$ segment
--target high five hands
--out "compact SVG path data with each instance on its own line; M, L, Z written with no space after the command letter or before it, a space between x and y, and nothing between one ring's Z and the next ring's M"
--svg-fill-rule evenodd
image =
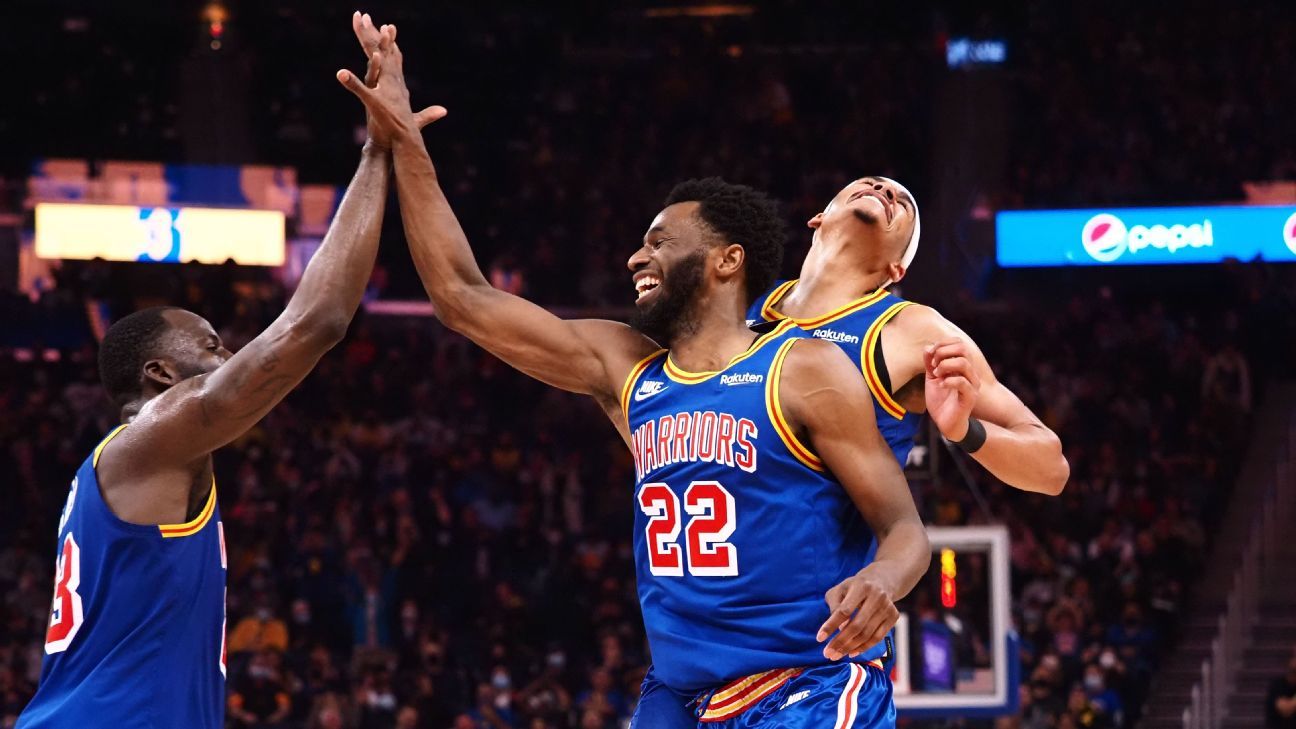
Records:
M395 142L419 138L418 132L425 126L444 117L448 113L444 107L435 105L414 113L410 107L409 94L403 74L403 59L396 42L397 28L393 25L374 26L369 15L357 11L352 18L353 30L368 58L368 66L363 80L347 69L339 70L336 75L338 81L364 103L367 111L367 127L370 143L384 149L390 149Z

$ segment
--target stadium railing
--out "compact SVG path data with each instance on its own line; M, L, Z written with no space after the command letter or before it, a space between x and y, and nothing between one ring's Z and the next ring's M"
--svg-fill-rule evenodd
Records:
M1296 516L1296 485L1293 479L1296 450L1296 414L1289 418L1287 445L1259 502L1259 507L1253 518L1253 526L1235 575L1209 656L1202 662L1200 679L1192 688L1190 702L1183 712L1183 729L1219 729L1224 726L1226 704L1237 677L1237 673L1259 613L1263 584L1278 558L1284 530Z

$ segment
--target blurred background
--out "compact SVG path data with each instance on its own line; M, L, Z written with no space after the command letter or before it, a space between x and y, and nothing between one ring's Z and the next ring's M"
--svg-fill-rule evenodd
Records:
M1012 491L926 433L907 471L924 519L933 526L1006 525L1011 535L1011 606L1021 687L1001 716L910 716L908 727L1294 727L1296 612L1292 549L1278 536L1291 510L1296 314L1296 9L1290 2L1093 4L1076 2L707 2L421 3L381 0L360 9L398 25L414 105L445 104L451 115L425 132L443 184L492 282L563 313L623 317L634 295L624 263L675 181L712 174L767 190L783 202L790 230L785 274L794 276L810 239L803 223L849 180L879 173L905 182L923 206L923 243L901 293L938 309L977 340L1001 379L1062 437L1073 475L1060 498ZM534 383L435 323L409 259L393 194L371 289L346 341L256 430L215 457L229 548L230 726L331 728L624 727L648 660L633 584L629 454L592 404ZM94 348L107 323L139 307L169 302L204 314L235 349L273 320L324 232L364 142L362 108L332 77L338 68L363 68L347 5L327 0L144 3L8 0L0 11L0 55L9 74L0 115L0 658L0 728L11 725L35 688L48 609L57 515L76 465L117 420L98 384ZM961 665L979 665L993 637L959 630L977 617L928 600L912 610L956 633ZM961 596L986 591L976 568L958 570Z

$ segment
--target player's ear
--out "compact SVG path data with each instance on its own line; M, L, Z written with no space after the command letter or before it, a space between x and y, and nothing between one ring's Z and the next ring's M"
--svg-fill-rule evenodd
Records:
M822 225L824 214L820 211L807 222L807 227L817 230Z
M721 277L727 278L741 272L745 259L745 249L739 244L732 244L720 247L720 253L717 264L717 271Z
M890 262L887 267L887 272L890 278L890 282L895 283L900 281L904 276L907 271L906 267L899 262Z
M143 378L146 384L150 384L160 390L166 390L180 381L179 374L172 364L164 359L152 359L145 362L143 369Z

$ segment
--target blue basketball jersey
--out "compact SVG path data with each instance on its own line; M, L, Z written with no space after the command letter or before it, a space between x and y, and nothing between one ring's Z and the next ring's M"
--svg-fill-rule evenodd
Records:
M663 350L637 364L623 388L621 403L627 417L636 471L635 550L638 590L656 675L673 691L696 692L742 677L774 669L827 664L815 634L829 614L823 594L867 565L874 538L849 496L783 418L777 390L788 349L809 335L790 322L782 322L719 372L690 373L677 367ZM885 645L879 644L858 660L881 658Z
M835 342L859 366L873 398L876 418L879 429L901 466L905 466L921 421L921 414L907 412L893 397L883 383L885 375L877 370L875 354L880 342L882 329L901 309L912 304L882 288L827 314L809 319L792 320L812 336ZM755 301L748 311L748 325L788 318L775 310L778 303L796 284L796 279L779 283L769 292Z
M126 523L114 515L102 498L95 470L102 447L127 425L110 433L77 471L59 523L55 594L45 644L45 654L38 691L17 721L18 729L109 727L116 729L223 728L225 696L225 602L226 558L214 484L200 516L184 524L152 526Z

